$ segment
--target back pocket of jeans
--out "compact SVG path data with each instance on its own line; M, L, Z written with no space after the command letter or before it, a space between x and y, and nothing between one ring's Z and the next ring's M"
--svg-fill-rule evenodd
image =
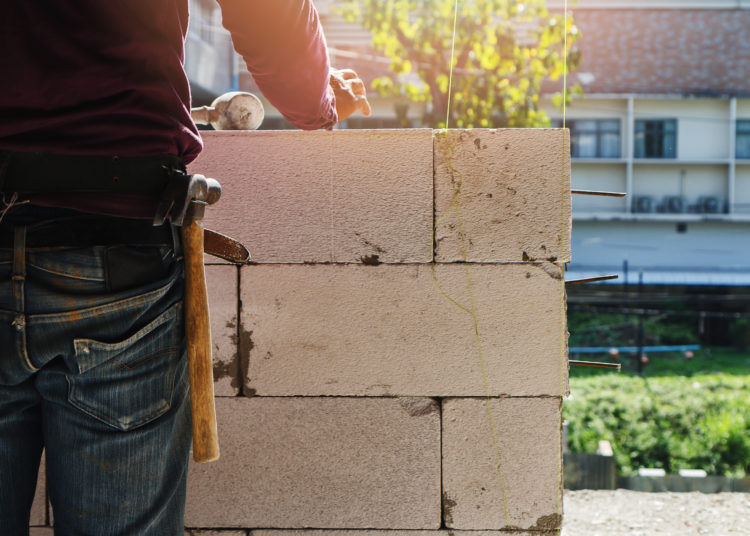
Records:
M80 373L68 375L69 390L68 397L69 402L83 412L116 429L127 431L143 425L166 413L172 407L177 381L185 372L182 341L183 333L182 302L178 302L133 335L122 341L110 343L89 339L74 339L74 348Z

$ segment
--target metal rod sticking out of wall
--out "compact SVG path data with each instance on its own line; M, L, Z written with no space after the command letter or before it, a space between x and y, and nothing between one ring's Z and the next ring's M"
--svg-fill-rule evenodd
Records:
M614 370L621 371L621 364L617 363L591 362L587 361L569 360L569 365L579 366L583 366L601 368L616 369Z
M619 276L615 274L616 275L609 275L593 277L566 281L566 285L582 284L596 282L618 279Z
M608 197L626 197L627 194L622 192L594 191L596 190L571 190L571 193L577 195L607 196Z

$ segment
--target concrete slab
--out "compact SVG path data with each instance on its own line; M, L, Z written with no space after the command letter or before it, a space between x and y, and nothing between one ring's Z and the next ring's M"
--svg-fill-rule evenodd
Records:
M517 530L559 530L562 521L561 420L561 398L501 398L491 400L488 408L486 399L447 399L443 401L443 516L446 527L462 530L512 529Z
M570 261L571 202L570 187L570 163L568 143L559 129L471 129L435 133L436 260L440 262L468 261L473 262L518 262L530 260L546 260L557 263Z
M204 132L205 149L190 167L191 171L215 177L222 183L223 193L220 203L206 214L207 226L243 241L250 250L254 261L263 263L326 262L357 262L375 256L382 262L428 262L432 255L433 178L432 130L394 130L347 130L306 132L296 131Z
M561 283L541 265L437 265L434 278L431 265L382 266L248 266L242 271L243 329L250 344L248 387L259 395L288 396L356 395L365 396L485 396L487 387L492 395L559 395L567 392L566 332ZM478 323L481 358L471 310L472 294Z
M186 526L233 528L254 527L277 528L373 528L436 529L440 527L440 424L438 403L430 399L276 398L237 398L217 398L217 408L222 454L220 461L208 464L191 464L188 488Z

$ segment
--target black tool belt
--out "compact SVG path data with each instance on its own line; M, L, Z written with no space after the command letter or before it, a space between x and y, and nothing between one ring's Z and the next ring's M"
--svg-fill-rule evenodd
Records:
M69 217L57 218L27 225L26 248L40 248L65 247L69 248L116 245L123 244L138 246L175 246L177 238L169 223L159 226L152 226L149 220L138 220L92 215L82 215ZM10 223L0 223L0 249L11 249L14 245L14 225Z
M180 239L173 225L180 225L190 198L190 179L180 158L172 155L140 157L57 155L43 153L31 153L0 151L0 193L16 193L20 195L74 193L139 193L153 196L160 201L153 222L90 215L61 218L54 216L52 220L28 225L27 247L78 247L119 244L144 245L172 245L178 250ZM249 260L249 253L243 245L228 237L206 230L205 252L242 265ZM6 223L0 223L0 248L13 247L12 224L25 222L13 216L21 216L24 207L20 207L15 213L4 218Z
M43 153L29 153L0 151L0 191L24 194L46 194L80 192L99 193L139 193L161 196L174 170L184 172L185 168L180 158L172 155L137 157L59 155Z

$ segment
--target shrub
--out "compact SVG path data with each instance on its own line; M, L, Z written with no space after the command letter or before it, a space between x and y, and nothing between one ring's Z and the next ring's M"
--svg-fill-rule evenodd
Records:
M704 469L710 474L741 477L750 475L750 419L747 415L747 407L750 400L750 376L703 375L690 378L670 377L648 379L612 375L571 379L572 398L564 403L563 414L569 425L569 445L572 452L594 453L600 440L605 439L612 443L618 471L626 475L633 474L640 467L657 467L673 473L682 468Z

